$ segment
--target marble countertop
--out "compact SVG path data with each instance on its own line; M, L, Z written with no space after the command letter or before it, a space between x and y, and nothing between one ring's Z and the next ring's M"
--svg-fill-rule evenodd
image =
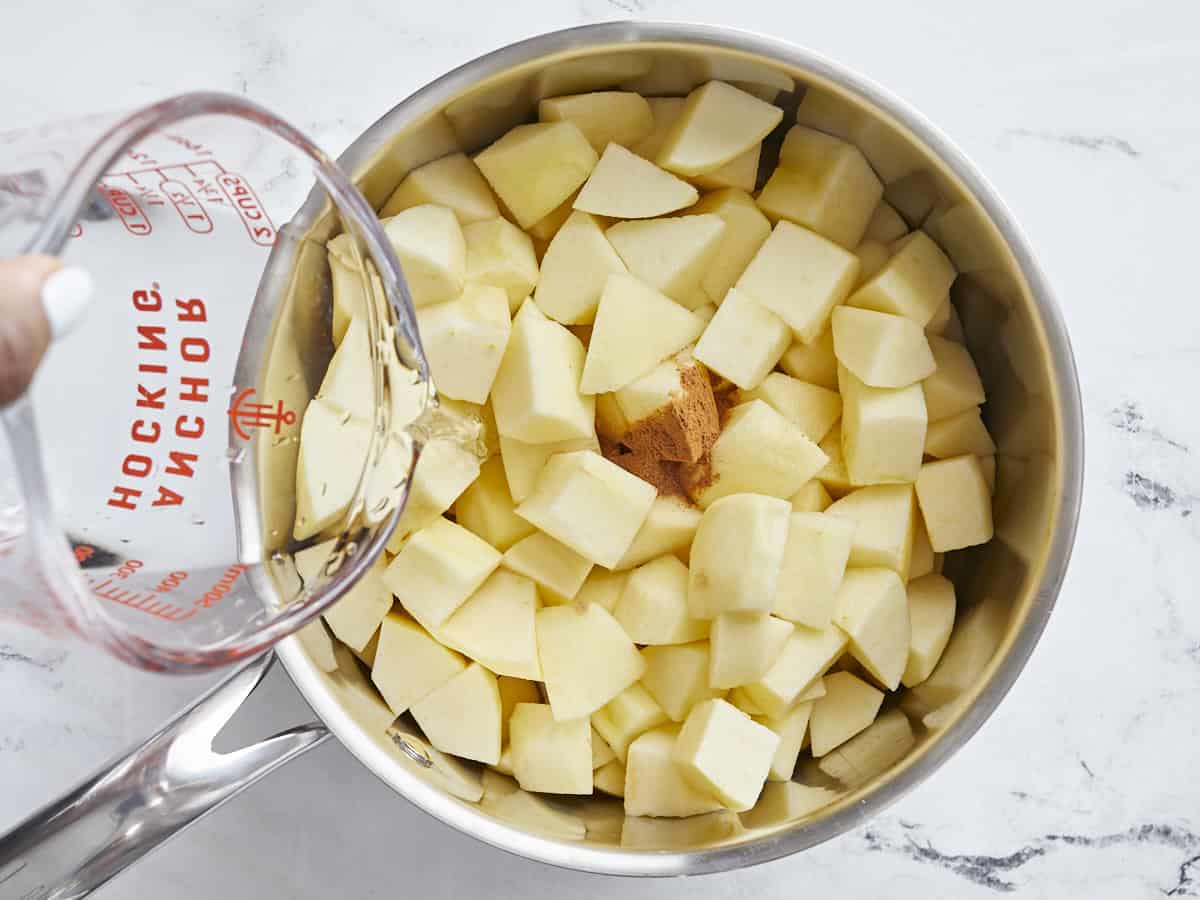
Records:
M1083 515L1072 565L1054 616L1029 666L994 717L934 778L867 826L795 858L694 883L617 881L552 869L494 851L445 827L399 799L332 741L268 778L110 885L105 898L259 898L517 896L681 897L696 890L718 897L890 896L1200 897L1200 780L1194 773L1200 738L1200 520L1200 423L1194 396L1200 380L1200 309L1190 277L1200 191L1200 5L1176 2L1010 0L978 7L951 1L810 5L764 0L527 0L520 4L212 0L196 7L143 0L43 0L6 10L0 69L0 128L137 104L183 89L206 87L242 92L272 107L335 153L397 100L454 65L521 36L579 23L629 17L703 21L748 28L812 47L884 83L940 124L992 180L1028 232L1064 308L1082 379L1088 458ZM134 672L78 646L0 647L0 831L162 721L210 679L164 679ZM307 719L307 707L278 670L246 715L255 733Z

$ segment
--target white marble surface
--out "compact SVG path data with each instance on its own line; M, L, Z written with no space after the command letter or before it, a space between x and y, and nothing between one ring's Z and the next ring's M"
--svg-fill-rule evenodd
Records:
M798 857L696 883L624 882L554 870L490 850L418 813L331 743L280 771L109 886L106 898L258 898L519 896L742 897L918 895L969 898L1007 892L1029 897L1200 896L1200 781L1194 771L1200 740L1200 521L1200 418L1195 413L1200 371L1200 310L1192 283L1200 184L1200 8L1195 3L1019 0L982 6L951 0L824 5L758 0L523 0L521 4L210 0L194 7L148 0L41 0L5 9L0 62L0 128L144 102L184 88L209 87L243 92L277 109L335 152L401 97L450 67L515 38L567 25L629 16L704 21L744 27L814 47L885 83L937 121L994 182L1027 230L1065 310L1081 372L1088 445L1084 513L1070 574L1045 637L1015 689L979 734L932 780L869 826ZM0 658L0 830L160 722L202 684L136 674L78 647L2 648ZM305 718L306 706L278 671L252 709L255 733Z

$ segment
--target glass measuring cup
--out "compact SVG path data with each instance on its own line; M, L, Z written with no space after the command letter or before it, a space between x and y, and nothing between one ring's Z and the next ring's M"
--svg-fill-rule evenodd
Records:
M0 627L32 626L46 633L80 635L140 667L187 672L222 665L258 652L303 625L346 591L378 556L403 506L420 445L403 427L432 403L432 392L409 295L395 254L367 202L335 164L298 131L252 102L228 94L198 93L171 98L127 116L91 119L0 135L0 256L40 251L89 270L96 285L92 305L74 331L51 348L27 394L0 412ZM355 436L347 452L304 488L331 496L319 521L296 520L297 479L282 484L279 473L305 473L299 444L309 406L334 348L332 336L347 325L326 313L332 294L362 322L370 368L353 413L330 406ZM293 234L285 223L312 187L311 175L325 192L336 250L317 278L312 267L267 267L273 254L327 254L324 244ZM290 551L325 540L322 564L299 577ZM299 304L309 305L309 316L282 315Z

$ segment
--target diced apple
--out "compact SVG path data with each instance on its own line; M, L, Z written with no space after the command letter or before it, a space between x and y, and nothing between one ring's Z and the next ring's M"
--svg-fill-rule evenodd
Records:
M387 544L388 552L398 553L412 534L424 528L442 516L479 475L481 466L479 457L469 448L450 438L435 438L425 445L417 462L409 487L409 497L398 524Z
M818 769L826 775L848 785L857 785L882 772L902 759L915 744L915 739L911 725L901 709L891 709L876 719L869 727L841 745L818 762Z
M760 724L770 729L779 736L780 741L773 758L768 776L769 781L791 781L806 734L812 707L812 701L798 703L780 718L760 717L756 719Z
M860 263L855 255L812 231L786 221L780 221L739 278L736 286L786 322L801 342L812 343L827 326L832 309L846 298L853 287Z
M847 301L847 305L905 316L924 328L939 307L945 300L956 274L953 265L938 246L924 232L918 231L905 236L893 245L893 255L878 273L855 291Z
M634 568L664 554L676 553L690 547L702 516L699 510L673 497L662 496L655 499L646 518L630 546L614 568L618 571Z
M994 496L996 491L997 463L995 455L987 455L978 457L982 473L989 489L989 492Z
M691 205L698 199L698 192L693 186L617 144L609 144L575 200L574 209L595 214L624 219L642 219L662 216Z
M747 493L720 498L706 509L700 522L692 545L689 575L689 607L694 618L711 619L724 612L769 612L773 605L779 573L786 543L790 504L776 498Z
M645 664L635 646L615 619L599 605L592 604L582 609L566 606L555 606L542 609L536 615L536 626L540 659L549 702L558 721L589 716L639 679L645 670Z
M625 265L595 218L586 212L573 211L554 235L542 260L540 275L533 298L545 315L565 324L589 324L594 321L598 304L609 275L628 271Z
M512 823L523 830L540 836L544 835L554 839L583 841L587 835L587 827L582 819L551 805L543 799L522 789L502 797L488 806L488 812L497 818Z
M494 286L470 284L466 286L458 299L417 310L417 318L423 345L437 389L446 396L478 404L486 402L506 347L511 329L508 300L504 291Z
M628 573L610 571L601 567L593 567L584 583L573 599L574 606L584 607L592 603L598 604L611 613L614 609L622 593Z
M391 592L382 579L386 564L380 556L363 576L354 583L340 599L326 609L324 619L337 639L355 651L362 651L374 635L393 604ZM298 551L293 558L297 572L306 586L319 581L336 541L330 540Z
M500 214L490 188L473 161L463 153L456 153L428 163L410 172L391 195L380 213L381 218L391 216L410 208L425 204L434 204L451 209L462 226L496 217Z
M719 245L713 254L701 281L702 288L712 303L720 304L770 234L772 227L747 192L729 188L704 195L690 211L696 214L714 214L721 217L726 226Z
M498 569L438 629L438 638L484 665L496 674L537 681L541 678L534 627L534 617L539 604L536 585L530 578L508 571Z
M929 336L928 340L937 366L936 371L922 382L930 422L936 422L977 406L985 402L985 393L974 362L969 352L962 344L939 337Z
M501 435L499 440L506 479L514 501L520 503L532 493L538 477L547 460L556 454L584 450L600 451L600 445L594 434L586 438L540 444L525 443Z
M593 398L581 395L579 388L586 352L581 342L563 326L545 317L532 300L524 303L514 319L511 335L492 389L492 405L500 434L528 443L544 443L587 438L593 436L595 408Z
M831 319L835 354L841 364L868 386L879 388L899 388L911 385L929 376L937 368L925 334L919 325L902 316L851 307L839 307L833 311Z
M591 716L592 725L608 744L618 761L625 765L630 744L640 735L667 722L668 717L646 688L639 683L628 687Z
M596 429L600 435L615 442L621 442L629 429L629 422L620 406L615 393L610 392L596 395Z
M813 342L806 344L798 341L791 344L781 357L779 363L780 369L787 374L801 381L834 390L838 388L837 372L838 367L833 345L831 329L827 328Z
M882 568L854 568L848 570L838 591L834 622L850 637L850 654L874 677L891 691L897 688L906 665L911 638L907 598L904 584L893 570Z
M520 790L519 786L511 776L499 772L493 768L484 768L479 775L483 789L483 794L479 801L480 807L486 809L496 802Z
M981 418L979 408L973 408L930 424L926 435L925 454L939 459L968 454L984 457L992 456L996 451L996 447Z
M748 192L754 190L757 183L762 147L760 142L725 165L704 175L693 176L692 180L697 186L706 190L717 190L731 188Z
M594 771L604 766L609 762L615 760L616 756L607 742L595 729L594 724L591 728L591 741L592 769Z
M810 512L815 513L824 511L833 502L828 492L820 480L815 477L804 484L798 492L792 496L791 501L794 512Z
M836 501L826 510L824 514L853 521L855 525L849 560L850 567L886 567L897 573L907 572L910 563L915 506L912 485L877 485L857 489Z
M537 529L514 512L515 504L510 494L501 457L494 457L482 465L478 478L464 491L455 504L456 519L458 523L483 539L503 553L520 539L532 533Z
M648 102L637 93L620 91L603 91L544 99L537 104L539 121L570 121L577 125L597 153L601 153L610 142L630 147L649 136L654 126L654 119Z
M530 295L539 279L539 266L531 238L504 218L492 218L465 225L463 231L466 248L466 282L495 286L505 291L510 313L515 313L525 298Z
M672 555L663 555L634 569L629 575L613 614L634 642L641 645L680 644L702 639L708 636L709 622L690 617L688 602L688 567Z
M466 247L461 227L452 210L442 206L427 204L408 209L386 220L381 220L384 230L396 253L416 307L433 305L453 299L461 293L465 282L466 264Z
M545 600L549 603L566 603L576 596L592 567L592 563L555 539L539 530L514 543L503 555L503 564L507 569L533 579L546 593Z
M809 722L809 732L811 736L811 750L814 757L820 758L867 728L875 719L884 698L884 693L848 672L835 672L825 677L826 695L814 702Z
M388 614L380 626L379 641L371 671L371 679L395 715L403 715L412 705L465 669L467 662L460 654L442 645L417 623L401 612L396 611Z
M727 695L723 698L743 712L752 717L763 717L763 710L750 698L744 687L737 687L727 692ZM714 695L720 696L720 692L714 692Z
M593 778L595 788L613 796L620 797L624 796L626 769L620 761L614 759L594 771Z
M368 287L359 254L354 248L352 235L343 232L327 242L327 259L330 272L333 303L331 329L334 346L340 344L351 321L356 317L365 315L368 293ZM371 294L381 312L384 299L382 284L376 273L370 271Z
M864 240L856 247L854 251L859 260L859 271L856 279L855 288L859 287L875 275L886 263L891 255L890 249L885 245L876 241Z
M780 718L797 702L807 688L824 674L841 654L846 646L846 636L837 627L832 626L822 631L799 627L793 631L775 663L761 679L745 687L746 694L769 717Z
M934 555L923 519L918 510L914 518L912 547L908 571L900 573L907 582L917 579L934 571L935 562Z
M885 198L912 228L922 224L940 202L939 190L930 172L923 170L907 173L898 178L890 179L885 190Z
M574 211L574 202L579 192L575 191L557 207L533 225L524 230L534 240L536 252L539 258L543 257L549 243L569 218Z
M475 157L475 162L495 192L522 228L529 228L554 210L589 178L597 164L597 154L581 130L571 121L518 125Z
M689 93L684 107L665 138L656 161L667 170L686 176L702 175L721 168L757 145L772 131L782 118L782 110L724 82L711 81Z
M868 387L844 367L839 372L843 406L841 429L842 452L850 482L856 485L865 485L914 481L922 460L927 426L926 411L923 394L919 383L900 388L882 388Z
M780 739L776 733L759 724L724 700L712 699L698 704L689 714L681 729L672 752L673 759L683 768L685 778L702 790L713 794L732 811L742 811L753 807L765 782Z
M715 689L725 689L741 686L758 680L768 671L780 654L794 627L791 623L764 613L724 613L713 619L710 640L710 661L709 686Z
M684 306L692 308L701 280L721 242L726 227L723 219L714 213L655 219L636 220L620 222L608 228L605 235L632 275Z
M695 341L705 329L704 321L656 290L628 274L610 274L602 292L579 388L584 394L596 394L615 390L646 374L667 358Z
M907 687L913 687L928 678L939 661L952 633L955 618L956 602L954 585L939 574L929 574L909 582L907 592L911 634L911 641L901 682Z
M334 652L334 639L321 620L317 618L297 631L296 635L307 656L323 672L334 672L338 666Z
M842 450L841 424L840 420L819 444L819 448L826 454L828 460L825 466L814 476L834 499L839 498L850 492L854 487L849 478Z
M812 442L819 444L842 415L842 399L836 391L804 382L780 372L772 372L753 390L742 392L739 399L743 402L757 399L765 402L799 427Z
M675 761L673 754L680 726L662 726L642 734L630 745L627 758L624 804L627 816L686 817L714 811L722 808L722 803L708 792L696 788L685 778L682 767Z
M655 160L671 127L679 117L686 102L685 97L645 97L651 113L653 122L651 130L646 136L635 144L628 145L630 150L647 160Z
M773 610L774 614L784 619L817 629L828 628L835 607L835 600L844 575L851 548L855 526L853 522L820 513L793 512L790 518L788 534Z
M909 229L907 224L895 209L885 200L881 200L874 211L863 235L863 240L876 241L885 245L890 244L907 234Z
M827 455L795 425L761 400L753 400L737 406L727 414L724 429L710 451L710 469L706 472L698 467L686 468L684 474L690 494L703 509L719 498L739 493L754 493L788 499L807 481L818 473L827 462Z
M435 630L479 588L500 562L500 553L468 530L440 517L424 529L413 535L385 571L384 580L409 613L428 630Z
M558 794L591 794L593 789L592 772L591 726L586 718L557 722L547 704L522 703L515 706L510 723L510 730L514 777L524 790Z
M709 687L710 647L706 640L688 644L646 647L642 652L646 668L641 682L673 722L682 722L694 704L718 694Z
M376 630L371 638L361 651L355 651L355 656L369 668L374 666L380 635L380 630Z
M968 455L928 463L922 466L916 481L916 494L933 550L942 553L984 543L993 537L993 524L990 492L978 458Z
M837 792L825 787L811 786L787 780L769 782L764 788L759 800L753 809L740 814L746 828L764 828L801 820L833 802L838 796Z
M472 664L412 705L410 711L432 745L443 752L489 764L499 763L501 748L501 706L496 677L477 662Z
M707 323L693 354L709 368L744 389L752 389L760 384L779 360L791 341L791 331L783 320L741 291L731 288L712 319Z
M509 723L513 711L518 703L542 703L542 695L536 682L504 676L498 676L497 682L501 700L502 722L502 746L505 750L502 756L507 755L511 758L511 754L508 749Z
M326 370L317 394L322 401L358 419L368 422L373 418L377 404L373 379L373 365L365 316L361 314L354 317L349 323Z

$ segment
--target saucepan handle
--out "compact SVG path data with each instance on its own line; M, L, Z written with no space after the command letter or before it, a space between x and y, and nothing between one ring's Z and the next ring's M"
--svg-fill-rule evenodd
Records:
M263 680L275 658L270 652L248 663L188 707L149 739L0 837L0 897L27 900L68 900L83 897L209 812L283 764L325 740L330 734L323 724L313 723L291 728L255 744L225 753L214 752L213 739Z

